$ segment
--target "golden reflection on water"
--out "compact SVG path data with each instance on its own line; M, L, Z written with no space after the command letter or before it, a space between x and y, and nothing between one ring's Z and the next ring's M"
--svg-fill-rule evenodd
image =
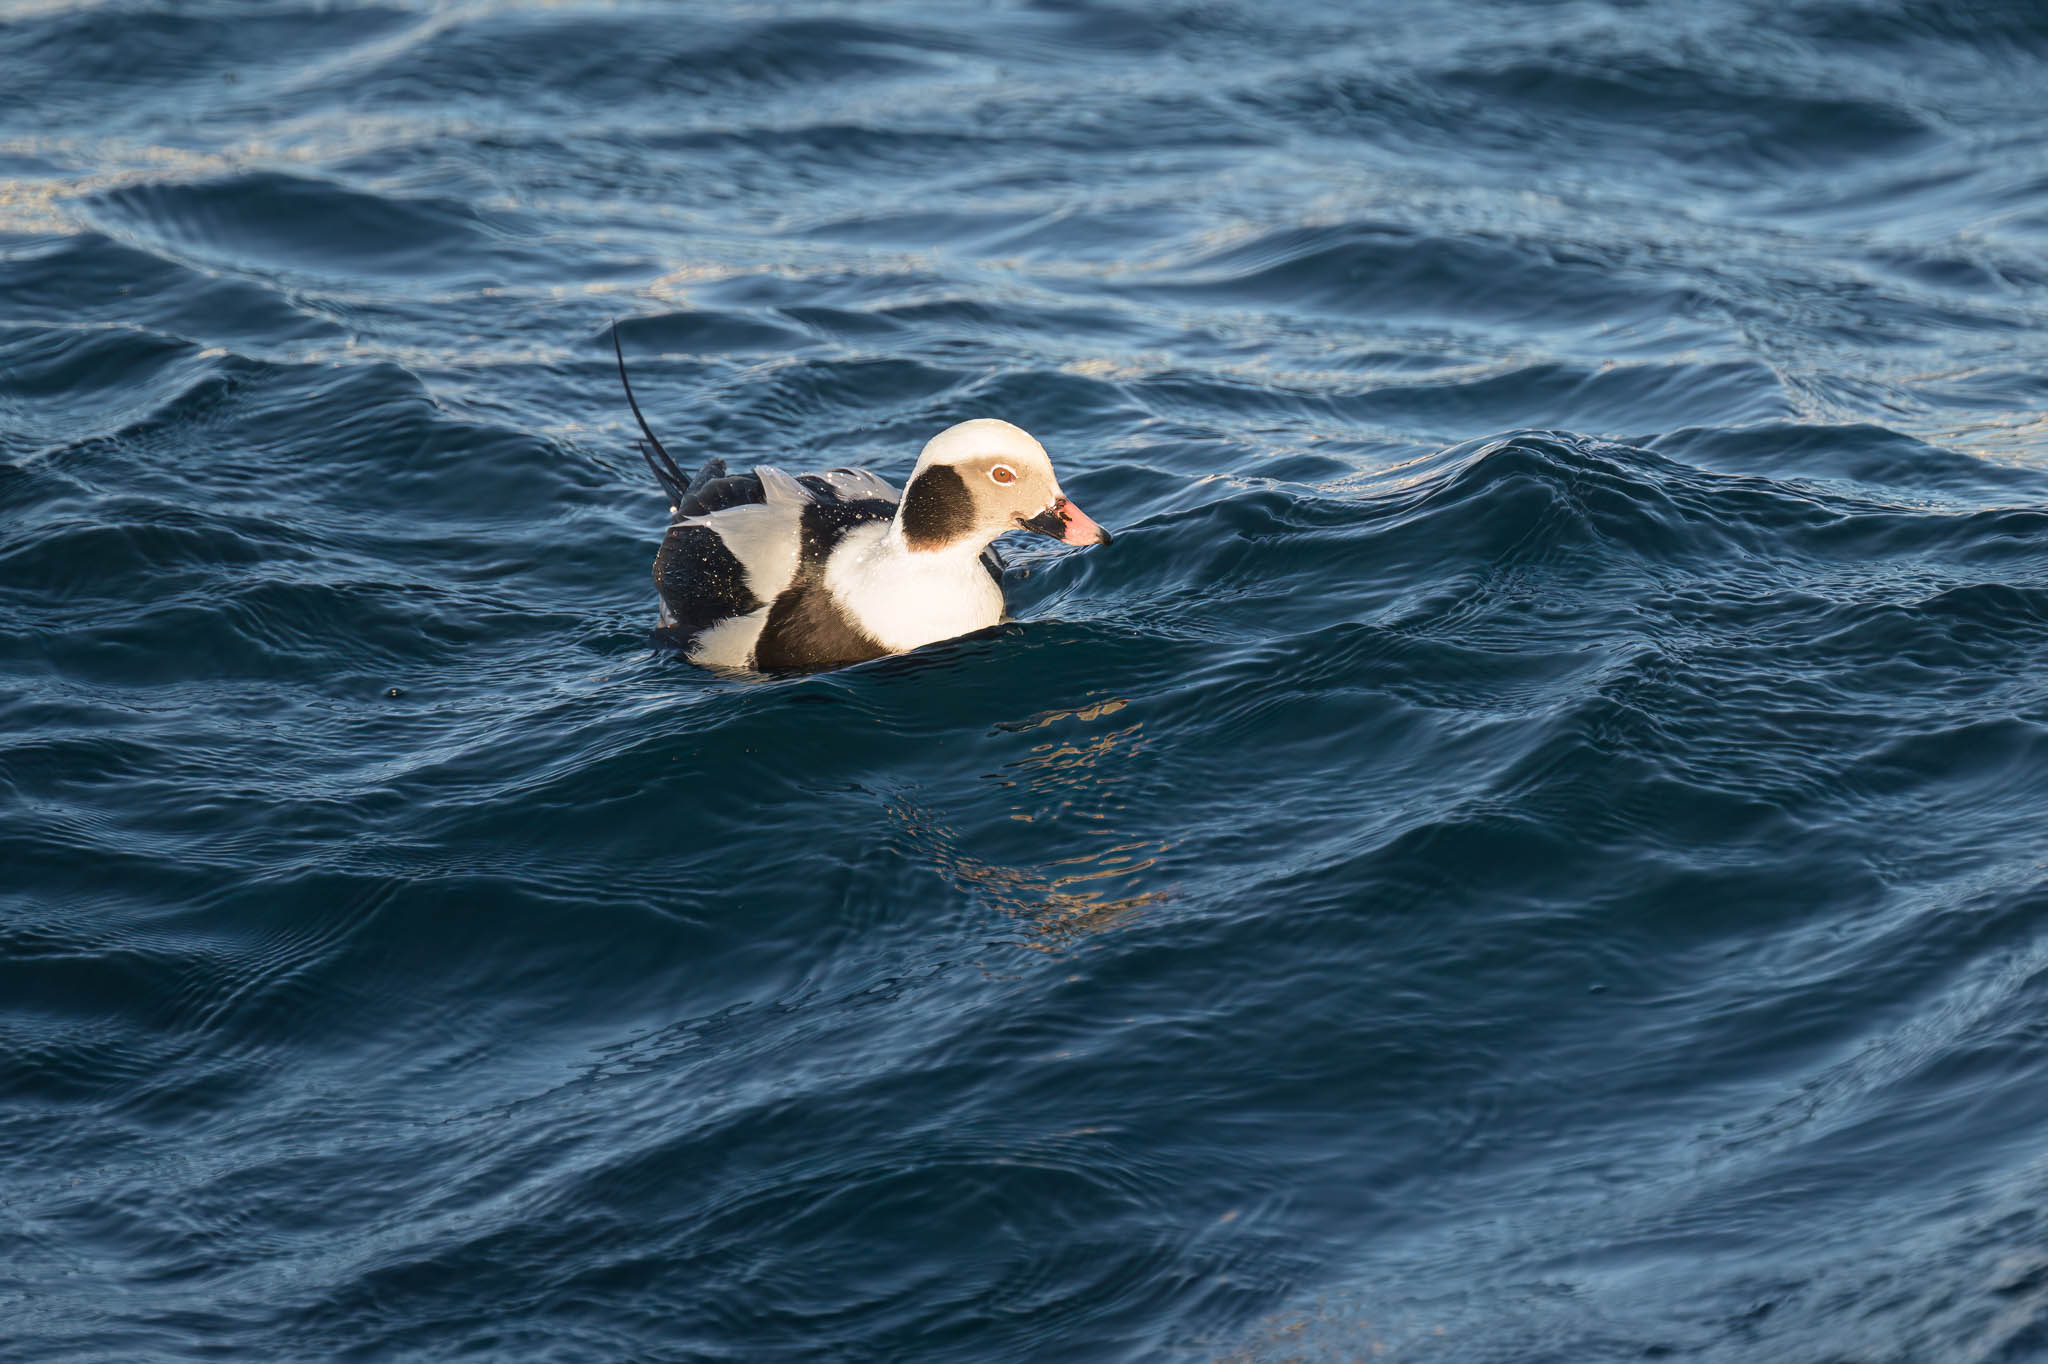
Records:
M1972 420L1934 428L1925 434L1925 439L1999 462L2016 463L2038 468L2048 456L2048 413L1982 411Z
M1171 889L1146 884L1170 843L1123 835L1118 816L1128 808L1120 798L1131 759L1145 747L1142 721L1099 733L1051 736L989 777L1012 795L1009 819L1042 828L1046 860L1026 866L991 860L966 852L959 832L933 812L901 797L892 810L911 839L953 885L1029 930L1023 945L1045 952L1063 951L1088 936L1121 924L1142 908L1166 900ZM1111 697L1076 708L1043 712L1023 721L996 725L996 732L1020 733L1049 728L1064 721L1090 726L1126 708L1128 699Z

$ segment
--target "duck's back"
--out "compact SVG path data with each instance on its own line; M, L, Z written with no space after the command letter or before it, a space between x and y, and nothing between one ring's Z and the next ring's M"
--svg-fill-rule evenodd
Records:
M748 473L729 474L722 458L709 461L676 499L673 520L656 559L654 573L662 605L659 635L701 665L729 667L790 668L854 662L888 653L845 614L822 584L826 560L856 528L891 521L900 496L871 472L842 469L793 477L763 465Z

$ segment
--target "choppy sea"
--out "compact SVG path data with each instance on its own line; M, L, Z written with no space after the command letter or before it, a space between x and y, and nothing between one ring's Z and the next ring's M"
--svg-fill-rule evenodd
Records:
M0 1356L10 1361L1624 1361L2007 1364L2048 1358L2048 19L2038 0L1537 0L946 4L17 0L0 8ZM1038 434L1112 548L1010 544L1010 624L894 659L808 676L714 675L654 648L651 564L667 508L636 456L606 337L617 318L648 415L679 458L906 473L924 438L959 418L1001 415Z

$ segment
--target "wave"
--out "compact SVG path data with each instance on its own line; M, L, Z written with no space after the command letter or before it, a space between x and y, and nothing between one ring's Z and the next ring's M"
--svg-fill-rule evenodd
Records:
M1487 1359L2020 1357L2040 1337L2042 888L2048 589L2038 14L2028 7L1816 0L1790 10L1100 4L663 16L554 7L71 5L14 6L0 51L0 636L0 1135L0 1306L20 1357L389 1356L1263 1359L1303 1353ZM904 474L925 438L958 418L1001 414L1044 437L1072 495L1118 534L1104 552L1009 544L1012 621L905 656L807 676L713 676L651 649L650 564L665 506L637 466L606 335L621 320L647 409L677 454Z

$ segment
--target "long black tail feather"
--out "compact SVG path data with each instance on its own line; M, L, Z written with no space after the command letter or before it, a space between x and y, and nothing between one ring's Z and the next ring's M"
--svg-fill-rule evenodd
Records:
M670 456L652 430L638 406L628 379L618 333L618 323L614 320L611 331L621 382L634 416L646 439L635 443L657 481L666 493L672 505L679 508L690 494L691 482Z

